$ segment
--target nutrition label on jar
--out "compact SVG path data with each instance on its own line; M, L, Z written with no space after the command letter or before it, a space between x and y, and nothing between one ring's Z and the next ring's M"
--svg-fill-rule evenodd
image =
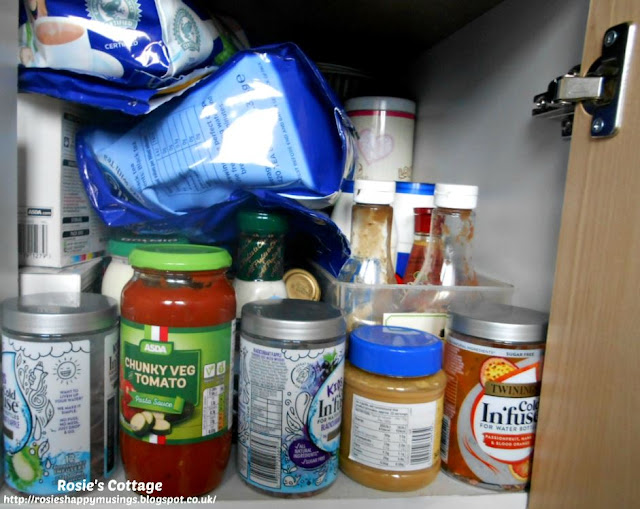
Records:
M202 435L205 436L216 433L222 428L220 407L223 405L224 393L224 385L219 385L206 389L203 393L202 428Z
M433 464L433 447L434 443L437 406L436 402L416 404L394 404L376 401L354 395L353 400L350 451L349 458L354 461L378 469L394 471L409 471L427 469Z
M253 385L251 393L251 430L272 435L281 435L282 431L282 422L283 392L278 390L268 389L263 388L258 385Z

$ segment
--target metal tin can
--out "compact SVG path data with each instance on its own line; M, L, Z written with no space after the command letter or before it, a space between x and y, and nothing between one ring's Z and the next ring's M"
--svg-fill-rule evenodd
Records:
M454 307L450 310L449 331L445 348L444 368L448 378L445 397L441 450L444 471L463 481L498 490L523 490L528 482L538 414L538 401L548 318L547 314L523 308L485 302Z
M285 497L296 497L312 495L329 487L337 477L343 390L346 324L341 311L326 303L305 300L286 299L256 301L243 306L240 352L240 380L239 385L237 466L241 477L251 486L267 493Z
M118 310L116 300L100 295L85 293L46 293L7 299L2 306L2 363L4 410L5 481L10 488L27 494L46 495L77 491L74 484L109 477L116 465L118 418ZM59 489L60 480L67 482L64 489Z

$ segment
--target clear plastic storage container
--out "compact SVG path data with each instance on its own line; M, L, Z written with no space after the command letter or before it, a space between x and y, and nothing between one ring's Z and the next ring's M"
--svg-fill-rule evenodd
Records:
M483 300L510 305L513 292L513 285L478 274L478 286L401 285L397 284L373 285L340 281L320 266L314 264L313 271L319 282L323 296L323 300L343 310L349 331L360 325L369 324L400 326L414 328L443 337L449 308L453 304L474 302Z

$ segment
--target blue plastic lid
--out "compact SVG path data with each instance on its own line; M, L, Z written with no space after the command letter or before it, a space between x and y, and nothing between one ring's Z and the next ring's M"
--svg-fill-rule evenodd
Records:
M344 179L342 182L340 189L343 192L349 193L353 193L354 191L354 180Z
M402 181L398 181L396 184L396 193L405 194L432 195L434 195L435 189L435 184L427 183L414 182Z
M375 325L360 327L351 332L349 346L349 361L355 366L366 371L382 375L401 377L418 377L432 375L439 371L442 366L442 341L434 335L415 329Z

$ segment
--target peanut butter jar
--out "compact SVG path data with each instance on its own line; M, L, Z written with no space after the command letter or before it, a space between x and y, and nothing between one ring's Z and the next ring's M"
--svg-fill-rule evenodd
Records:
M440 441L444 391L446 384L446 377L442 370L442 341L435 336L418 330L399 327L375 326L363 326L351 332L348 361L345 367L344 401L340 453L340 469L358 483L381 490L400 492L420 489L434 480L440 468Z

